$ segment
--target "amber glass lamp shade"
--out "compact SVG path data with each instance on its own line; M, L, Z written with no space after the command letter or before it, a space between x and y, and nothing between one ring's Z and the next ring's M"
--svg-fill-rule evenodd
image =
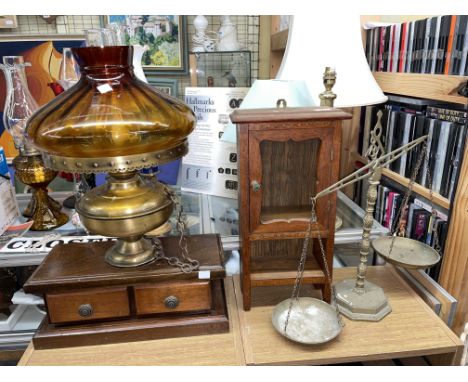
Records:
M71 49L81 69L81 78L77 84L59 96L35 113L28 123L27 134L33 145L42 152L47 165L53 169L81 172L122 171L147 167L153 164L163 163L180 157L186 153L186 138L195 126L195 117L191 109L179 100L156 91L135 77L132 66L133 46L108 46Z
M189 107L179 100L156 91L135 76L132 68L133 46L104 46L72 49L80 67L81 77L76 84L31 116L26 129L28 140L42 153L46 166L54 169L77 173L110 172L107 183L91 190L78 200L75 206L83 224L90 232L118 238L117 242L105 255L106 261L113 266L130 267L146 264L156 258L155 248L149 240L142 236L166 223L172 212L174 195L168 188L160 183L148 182L141 178L137 170L163 163L183 156L188 151L187 138L195 126L195 115Z

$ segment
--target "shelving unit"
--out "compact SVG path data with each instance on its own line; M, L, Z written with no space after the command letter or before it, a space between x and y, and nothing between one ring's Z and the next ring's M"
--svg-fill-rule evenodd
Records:
M433 194L434 203L444 208L451 210L451 219L439 281L440 285L458 300L458 309L453 327L454 332L461 333L464 324L468 317L468 292L465 287L468 279L468 229L468 144L465 150L457 191L452 202L437 194ZM432 75L423 74L374 72L374 77L384 92L463 105L468 105L468 99L457 94L458 87L468 81L468 77L464 76ZM343 126L343 134L340 173L340 178L354 171L354 161L359 160L365 163L361 155L357 152L359 132L360 113L354 110L353 119L349 124ZM270 45L270 78L274 78L281 64L287 40L287 30L279 31L279 16L271 16ZM385 168L383 175L406 187L409 180ZM429 190L419 185L414 185L414 192L426 198L430 197ZM375 15L360 16L362 24L368 21L385 21L381 16ZM413 21L416 16L406 16ZM363 30L363 42L366 34Z
M468 292L466 288L466 281L468 277L468 242L465 234L468 229L468 145L466 145L456 193L452 202L434 193L434 203L451 210L450 224L439 279L439 283L444 289L458 300L458 307L452 328L457 333L461 332L464 324L468 317ZM468 98L458 95L457 91L460 86L468 81L468 77L464 76L437 75L406 73L373 72L374 76L382 90L386 93L396 94L468 106ZM406 187L410 183L407 179L387 169L382 174ZM413 191L427 198L430 196L429 190L416 184Z

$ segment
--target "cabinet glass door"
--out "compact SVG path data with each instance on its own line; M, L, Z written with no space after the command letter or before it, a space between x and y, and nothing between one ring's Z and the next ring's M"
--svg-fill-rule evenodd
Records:
M273 134L267 131L251 131L249 137L249 148L251 160L249 164L251 213L250 222L252 232L274 232L305 231L310 217L311 203L309 199L325 186L330 184L331 178L330 154L332 130L322 129L290 129L288 130L275 130ZM318 201L317 209L320 221L323 226L328 226L324 213L328 196Z

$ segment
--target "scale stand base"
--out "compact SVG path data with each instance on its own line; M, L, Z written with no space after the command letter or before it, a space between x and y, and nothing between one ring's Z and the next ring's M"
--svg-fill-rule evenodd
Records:
M340 282L335 286L336 294L336 301L338 305L340 313L352 320L375 321L379 321L392 311L391 307L382 289L378 286L368 281L365 281L364 288L364 293L358 293L355 289L356 279L348 279Z

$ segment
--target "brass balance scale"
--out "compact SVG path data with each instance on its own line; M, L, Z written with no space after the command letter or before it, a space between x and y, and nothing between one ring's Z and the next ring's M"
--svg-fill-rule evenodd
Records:
M404 212L407 210L410 194L423 159L427 159L427 135L416 139L406 145L379 157L385 150L380 140L382 132L381 119L383 113L379 111L377 124L371 132L371 143L366 155L371 160L367 165L320 192L311 199L311 213L308 228L301 255L296 278L291 297L281 302L273 309L272 324L280 334L293 341L305 344L320 344L330 341L339 335L343 326L340 313L354 320L378 321L391 312L391 308L381 288L365 280L370 243L370 232L373 222L373 215L377 192L377 187L380 182L381 169L422 143L424 144L411 177L409 185L397 215L398 221L397 228L391 236L378 238L372 242L373 249L388 262L401 267L417 269L431 267L440 261L438 237L434 229L436 249L416 240L402 237L405 229ZM318 240L327 279L332 291L332 305L328 304L321 300L309 297L299 297L308 247L313 226L318 227L315 205L318 198L339 190L365 178L370 178L367 199L366 213L363 220L363 231L360 254L360 263L358 267L356 280L344 280L333 286L320 234ZM432 205L431 177L428 171L430 199ZM436 211L432 206L432 214L436 216Z

